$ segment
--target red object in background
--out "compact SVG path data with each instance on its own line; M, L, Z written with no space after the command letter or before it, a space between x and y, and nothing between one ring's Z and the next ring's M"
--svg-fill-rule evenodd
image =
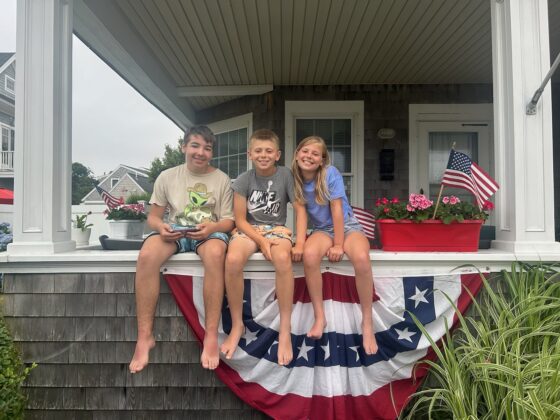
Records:
M418 223L407 220L397 221L390 219L376 220L383 251L412 252L478 252L480 233L483 222L482 220L468 220L446 224L439 220L428 220Z
M6 189L0 188L0 204L13 204L14 195L13 191Z

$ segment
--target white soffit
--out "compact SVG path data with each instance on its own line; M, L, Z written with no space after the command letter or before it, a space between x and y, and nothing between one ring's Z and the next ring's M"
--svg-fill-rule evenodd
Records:
M157 62L161 73L174 84L174 95L183 95L189 88L210 96L189 96L187 100L195 110L205 109L244 94L243 87L259 85L438 84L492 83L492 54L490 0L227 0L80 0L89 5L95 3L94 9L114 8L125 18L122 22ZM560 0L550 0L551 51L560 51ZM118 38L120 30L109 22L107 27ZM132 39L118 39L123 45L133 45ZM220 92L212 97L212 89Z

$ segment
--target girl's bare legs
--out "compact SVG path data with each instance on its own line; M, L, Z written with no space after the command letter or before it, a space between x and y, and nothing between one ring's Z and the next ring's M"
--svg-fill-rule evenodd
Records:
M244 280L243 271L248 258L257 251L257 246L251 239L241 236L234 239L230 242L226 257L225 270L225 284L228 304L232 320L232 327L229 335L220 347L220 351L225 355L226 359L231 359L244 332L244 325L242 317L244 285Z
M314 314L314 322L311 328L307 334L308 337L315 339L320 339L327 324L323 304L323 289L322 278L320 268L321 261L333 244L331 237L324 233L318 232L314 232L306 241L304 246L303 261L307 287L312 303Z
M279 336L278 355L278 365L287 365L293 360L293 352L291 338L291 318L293 302L294 286L294 279L292 267L291 252L292 245L290 240L278 239L275 245L271 248L272 262L275 268L276 278L276 294L279 306L280 320Z
M344 251L352 263L355 271L356 285L361 307L362 315L363 348L366 354L370 355L376 353L378 348L373 327L372 307L373 293L373 279L371 263L369 255L369 243L365 236L359 232L352 232L345 237L344 246Z

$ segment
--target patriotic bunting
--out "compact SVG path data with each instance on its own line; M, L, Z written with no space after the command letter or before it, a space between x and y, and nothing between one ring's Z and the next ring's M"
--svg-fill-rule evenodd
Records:
M274 272L246 273L243 315L246 329L232 360L221 361L216 373L231 390L247 403L274 418L289 419L395 419L425 375L425 369L412 370L416 362L432 355L428 341L412 320L411 312L421 321L434 340L438 340L445 335L445 321L451 326L456 319L452 301L463 313L471 302L466 288L475 296L481 285L480 274L429 275L397 277L375 277L374 322L379 350L376 355L367 356L362 349L360 306L352 270L340 270L323 273L325 306L328 325L321 340L308 339L306 334L313 320L311 303L305 286L305 279L296 273L292 326L292 337L294 360L287 368L277 364L279 315L274 288ZM189 274L188 270L169 267L164 276L183 314L199 340L204 336L204 315L200 272ZM232 327L229 311L224 303L220 328L220 344Z

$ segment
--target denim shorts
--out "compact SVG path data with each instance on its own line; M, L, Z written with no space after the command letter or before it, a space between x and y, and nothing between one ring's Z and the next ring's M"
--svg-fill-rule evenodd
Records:
M229 242L229 235L225 233L221 232L215 232L211 234L204 240L196 240L189 238L183 237L176 241L175 242L176 246L176 250L175 254L183 253L188 252L197 252L198 247L210 239L218 239L223 241L227 245ZM153 232L145 238L144 242L149 238L155 235L159 235L159 232Z
M351 216L344 224L344 232L345 236L351 233L356 232L360 232L365 236L361 225L355 217ZM329 237L334 238L334 226L330 226L325 228L318 228L314 229L312 233L321 232L327 234Z

